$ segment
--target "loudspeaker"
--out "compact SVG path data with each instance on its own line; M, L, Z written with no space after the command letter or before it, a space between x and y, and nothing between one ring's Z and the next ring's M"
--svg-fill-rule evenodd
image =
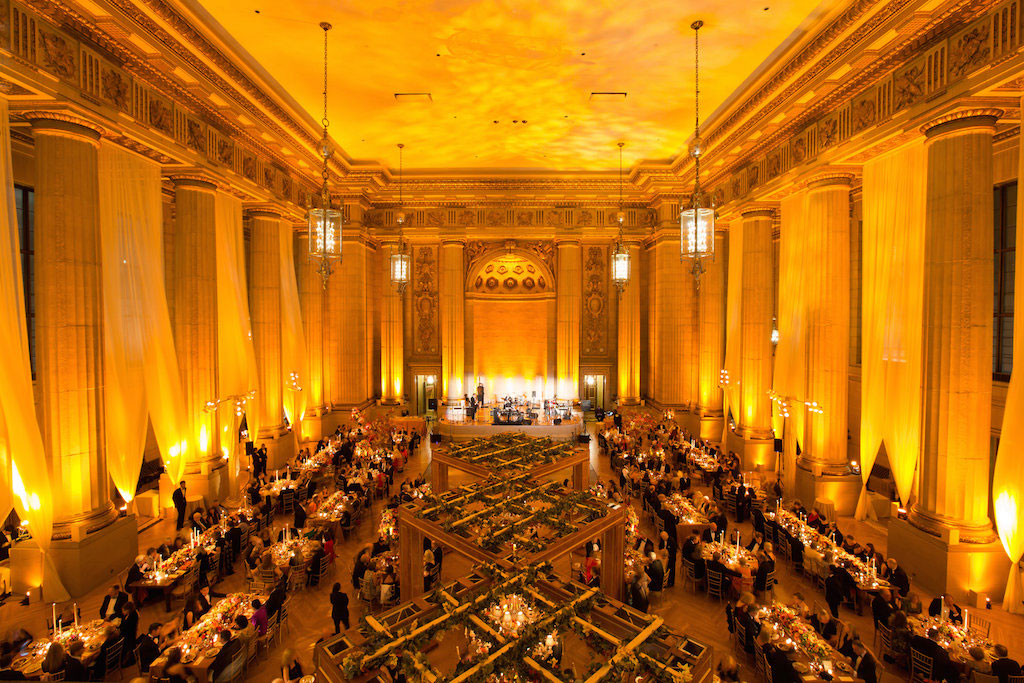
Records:
M437 399L435 398L432 398L428 399L428 410L437 410L437 404L438 406Z
M562 421L562 419L560 418L554 418L553 420L553 424L557 426L557 425L561 425Z
M783 453L784 448L783 447L783 440L776 438L774 441L774 451L777 453Z
M432 433L430 440L432 444L440 444L442 440L442 437L440 433Z
M246 441L246 451L247 455L251 457L255 452L255 447L253 441Z

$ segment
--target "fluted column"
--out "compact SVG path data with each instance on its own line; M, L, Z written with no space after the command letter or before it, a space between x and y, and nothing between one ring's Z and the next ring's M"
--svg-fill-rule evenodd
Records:
M770 400L767 393L771 385L771 345L770 341L772 312L772 221L774 209L757 207L742 211L743 249L741 284L742 302L740 320L741 335L740 368L740 408L738 418L738 431L744 438L767 439L772 437Z
M65 119L32 119L36 167L35 204L36 333L37 364L43 443L50 462L54 499L43 504L54 506L54 532L57 536L71 527L112 521L115 515L109 497L109 479L104 451L103 394L104 390L98 164L99 131Z
M683 265L680 260L678 239L658 237L654 247L654 271L651 275L650 286L653 293L654 310L651 317L654 321L652 334L655 338L652 347L654 377L652 382L653 396L662 407L682 406L683 400L682 323L681 315L684 284Z
M912 524L933 534L956 530L961 539L979 542L994 539L989 512L989 468L992 380L993 187L992 147L997 113L987 113L941 119L927 128L927 165L924 264L923 426L918 495L909 517Z
M320 417L325 410L324 340L325 289L315 263L309 256L308 232L302 232L296 237L295 262L302 320L306 346L308 377L304 390L308 390L306 414L307 419Z
M582 282L581 278L582 258L580 242L567 240L557 242L558 263L556 311L556 397L560 399L577 400L579 396L580 321L582 302Z
M330 299L329 310L336 313L340 319L332 321L332 341L339 354L337 367L333 376L339 386L332 386L332 393L337 402L347 407L364 404L370 396L369 376L371 371L367 339L374 334L368 323L369 299L372 271L368 266L367 248L365 236L351 231L343 238L343 261L332 276L328 294Z
M801 458L802 466L827 475L848 473L848 391L849 345L837 341L849 338L850 314L850 185L853 177L848 174L830 174L813 179L807 189L802 240L806 243L809 260L803 265L807 270L807 400L816 403L821 412L809 411L806 416L806 439Z
M399 247L397 241L386 242L381 267L382 287L381 328L380 332L381 344L381 400L386 405L395 405L401 402L403 395L404 363L403 298L391 281L390 257Z
M469 390L464 385L465 350L464 311L464 246L462 240L445 240L441 246L440 307L441 341L442 345L442 379L444 383L442 394L448 402L459 400Z
M344 279L337 270L346 267L347 263L343 261L341 265L335 267L335 272L328 278L324 298L324 345L322 357L325 401L330 409L344 406L344 384L345 380L342 361L346 346L352 342L346 340L344 322L344 300L351 293L346 291ZM343 253L346 259L350 257L350 250L345 249L343 243Z
M726 307L726 233L724 229L715 231L715 257L706 263L699 293L698 385L697 412L700 418L701 438L707 438L721 434L721 421L723 417L723 393L719 384L721 370L724 366L724 359Z
M258 439L273 438L283 433L283 387L281 349L281 272L280 235L282 228L281 217L277 212L259 209L251 210L250 249L251 266L248 272L250 312L259 386L257 402L260 415Z
M629 251L632 270L630 280L619 297L618 314L618 347L617 351L618 397L620 405L635 405L639 403L640 393L640 289L638 268L640 255L639 244L627 242L626 247Z

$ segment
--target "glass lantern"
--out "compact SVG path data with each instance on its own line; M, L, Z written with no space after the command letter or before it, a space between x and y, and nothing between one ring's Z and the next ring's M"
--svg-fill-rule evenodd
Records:
M714 248L715 212L713 208L691 207L681 212L681 229L680 240L683 257L694 258L704 258L713 256Z
M327 260L340 259L342 255L342 214L340 210L329 208L311 208L308 214L308 224L309 252L311 256Z
M390 275L392 284L398 289L399 293L403 293L410 279L410 257L400 246L390 257Z
M619 240L614 249L611 258L611 264L612 280L620 293L623 291L630 281L631 273L631 257L628 249Z

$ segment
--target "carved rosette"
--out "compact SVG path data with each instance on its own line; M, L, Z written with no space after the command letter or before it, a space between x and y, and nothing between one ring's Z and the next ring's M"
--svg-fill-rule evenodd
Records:
M413 269L413 295L412 300L414 324L414 348L416 354L430 355L439 353L439 331L438 258L436 246L420 246L415 251Z
M607 353L608 345L608 264L609 258L606 248L602 246L592 245L587 247L584 264L583 291L583 328L582 351L583 355L602 355Z

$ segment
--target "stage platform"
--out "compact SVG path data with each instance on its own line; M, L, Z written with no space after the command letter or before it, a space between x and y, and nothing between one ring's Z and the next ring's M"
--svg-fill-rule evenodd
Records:
M468 420L462 407L447 407L444 416L434 425L433 433L458 441L491 436L504 433L519 432L535 437L546 437L556 439L569 439L584 431L583 413L575 409L571 409L567 418L563 417L560 424L555 424L553 417L544 415L542 411L540 416L529 424L492 424L492 412L489 407L485 410L478 410L474 420Z

